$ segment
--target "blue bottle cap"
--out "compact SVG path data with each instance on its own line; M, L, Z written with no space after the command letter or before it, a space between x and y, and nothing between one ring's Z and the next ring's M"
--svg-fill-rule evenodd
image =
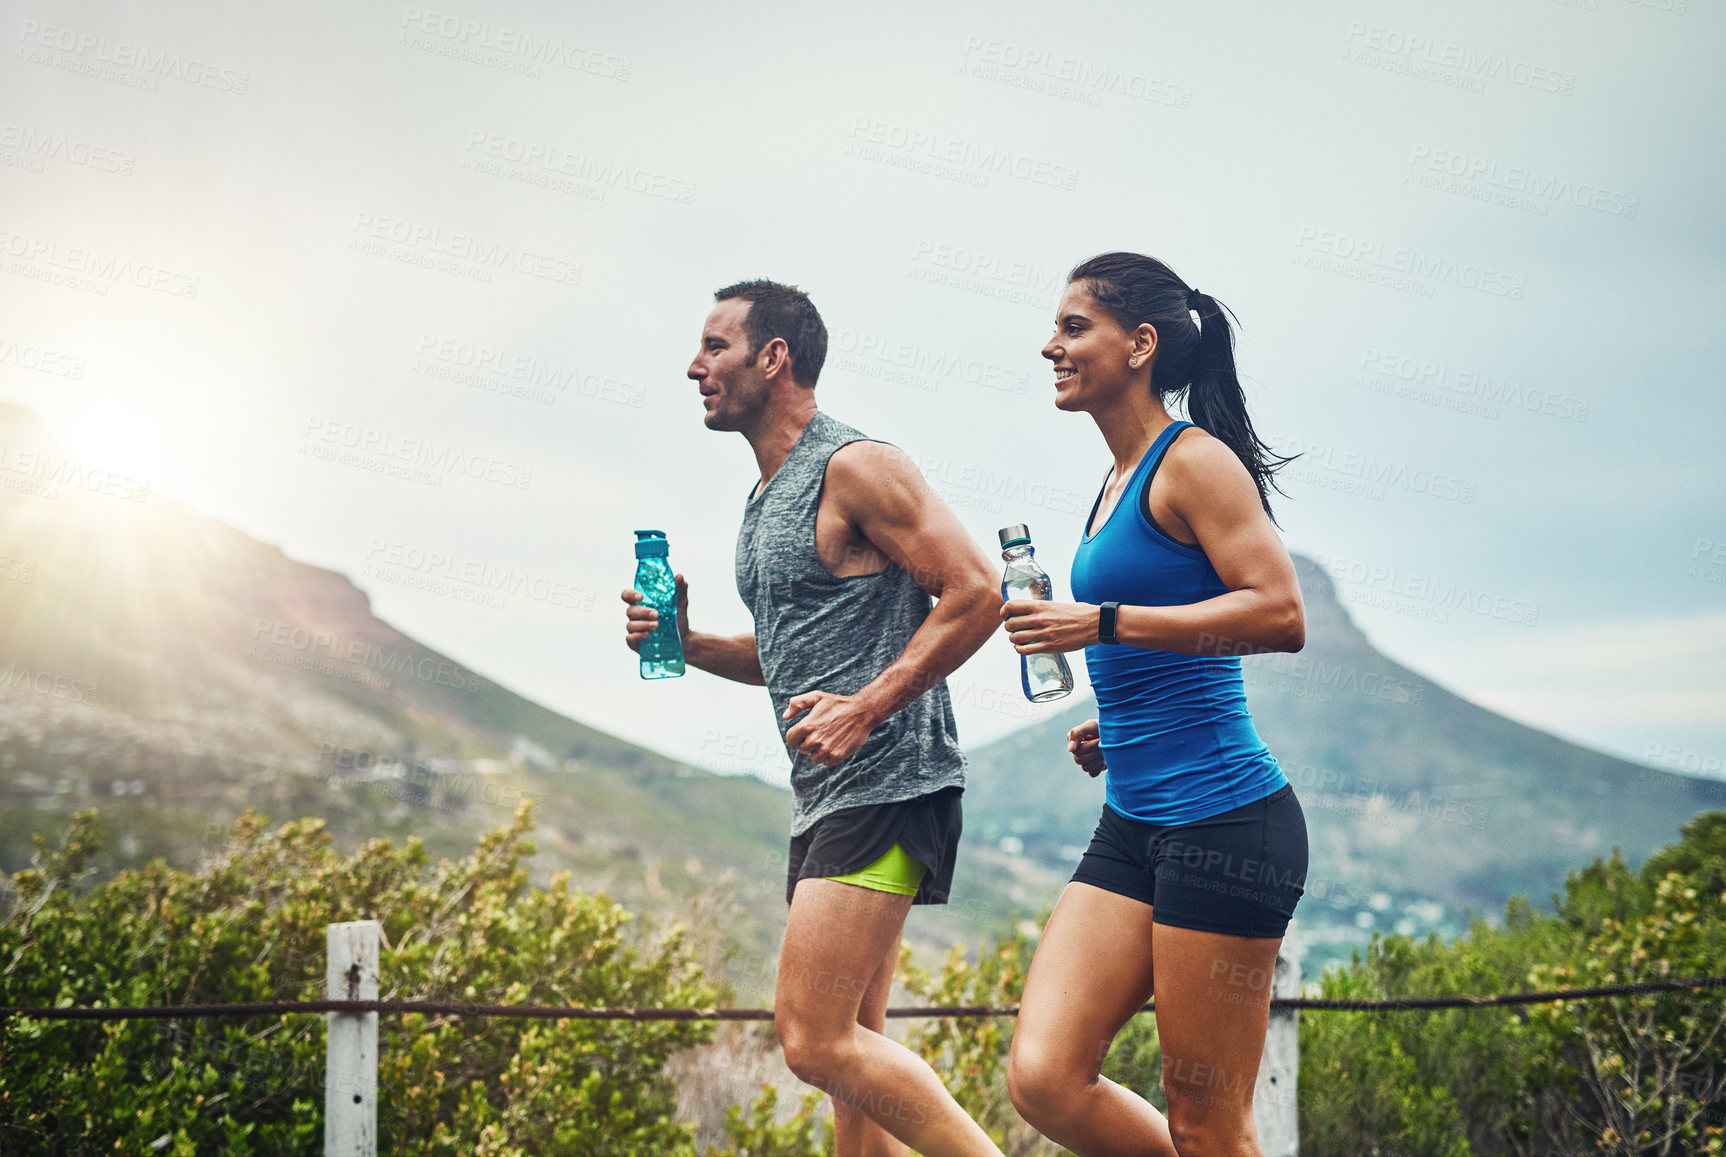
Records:
M669 546L664 532L657 530L637 530L633 532L639 537L635 544L635 555L637 559L657 557L662 558L668 557Z

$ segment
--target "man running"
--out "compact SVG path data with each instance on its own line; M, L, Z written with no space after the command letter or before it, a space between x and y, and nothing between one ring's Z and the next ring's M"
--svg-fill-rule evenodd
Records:
M905 918L913 903L946 902L960 835L964 770L945 677L976 651L998 625L1001 599L993 566L904 453L818 411L813 391L827 351L826 326L804 292L771 281L748 281L718 290L688 375L700 386L708 429L743 433L761 473L746 502L735 557L737 587L755 622L755 633L723 637L690 630L684 577L677 574L678 622L687 663L722 677L767 687L792 761L793 810L787 892L790 909L775 996L775 1026L791 1071L832 1098L839 1155L907 1154L907 1145L930 1157L1001 1156L982 1129L959 1108L929 1065L882 1031ZM639 592L628 590L627 643L637 650L658 620Z

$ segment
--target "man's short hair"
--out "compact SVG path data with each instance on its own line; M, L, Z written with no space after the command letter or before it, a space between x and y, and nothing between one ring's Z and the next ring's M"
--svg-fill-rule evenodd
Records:
M770 340L779 339L785 342L790 356L792 377L797 384L809 388L815 386L824 363L827 349L827 331L818 311L807 295L797 288L768 280L751 280L733 284L715 292L715 301L742 299L751 304L742 324L750 344L749 355L753 360Z

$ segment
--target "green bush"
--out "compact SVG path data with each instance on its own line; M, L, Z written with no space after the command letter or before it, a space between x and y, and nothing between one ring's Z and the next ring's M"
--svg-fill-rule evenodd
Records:
M23 1006L184 1004L322 998L327 923L373 918L382 924L381 995L384 999L580 1005L707 1006L721 993L702 978L681 928L647 942L626 937L629 914L606 898L571 891L561 876L543 890L529 889L520 861L532 852L525 806L510 825L485 835L470 858L431 866L417 841L399 849L378 840L347 858L333 851L319 821L290 822L273 833L248 812L224 850L195 873L156 862L80 893L77 886L96 847L94 813L80 813L58 851L39 845L35 868L14 875L0 934L0 1001ZM152 1153L304 1154L322 1145L324 1017L297 1015L247 1019L91 1022L12 1018L0 1040L0 1150L10 1154ZM380 1018L379 1152L406 1154L580 1154L693 1153L692 1129L672 1120L676 1092L661 1073L668 1055L712 1036L712 1025L698 1022L552 1021L415 1015Z
M94 813L80 813L57 850L39 843L34 868L13 875L0 917L0 1003L25 1006L213 1003L322 997L326 924L372 918L383 925L382 993L385 999L596 1006L712 1006L729 993L704 977L685 930L633 933L628 913L605 898L571 891L564 876L531 890L520 861L532 852L526 808L461 860L430 865L421 845L375 842L346 858L333 851L319 821L292 822L271 833L249 812L222 851L194 873L156 863L85 889L97 837ZM1715 989L1509 1007L1302 1014L1299 1102L1306 1155L1726 1155L1726 990ZM73 1022L11 1017L0 1031L0 1153L302 1154L321 1147L324 1017L280 1016L233 1020ZM415 1015L380 1018L380 1153L695 1157L694 1128L677 1120L667 1058L714 1035L708 1022L551 1021ZM1635 873L1616 854L1570 875L1550 914L1514 898L1498 927L1479 919L1454 943L1385 936L1320 982L1325 997L1373 999L1514 992L1716 974L1726 960L1726 811L1699 816ZM1004 1086L1011 1017L919 1020L906 1038L1010 1157L1056 1153L1013 1114ZM932 1005L1017 1004L1035 943L1017 931L970 954L957 947L935 975L903 963L904 987ZM724 1146L705 1157L813 1157L832 1145L813 1092L786 1115L767 1086L749 1106L727 1110ZM1103 1071L1160 1105L1160 1057L1153 1018L1140 1015L1119 1036Z
M1300 1103L1303 1153L1616 1155L1628 1156L1726 1154L1726 991L1720 988L1524 1005L1435 1011L1302 1013ZM1323 978L1322 996L1345 999L1378 999L1539 991L1719 974L1726 963L1726 811L1701 814L1683 827L1681 840L1655 854L1635 873L1616 855L1569 875L1551 914L1538 913L1525 899L1513 897L1498 928L1476 918L1467 935L1449 943L1376 936L1363 957Z

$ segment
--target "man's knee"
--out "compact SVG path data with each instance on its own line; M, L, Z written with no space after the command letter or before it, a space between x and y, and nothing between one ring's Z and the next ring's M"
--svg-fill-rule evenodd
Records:
M824 1081L842 1068L841 1054L848 1034L824 1029L788 1011L778 1011L776 1015L776 1028L787 1066L803 1082L821 1087Z

